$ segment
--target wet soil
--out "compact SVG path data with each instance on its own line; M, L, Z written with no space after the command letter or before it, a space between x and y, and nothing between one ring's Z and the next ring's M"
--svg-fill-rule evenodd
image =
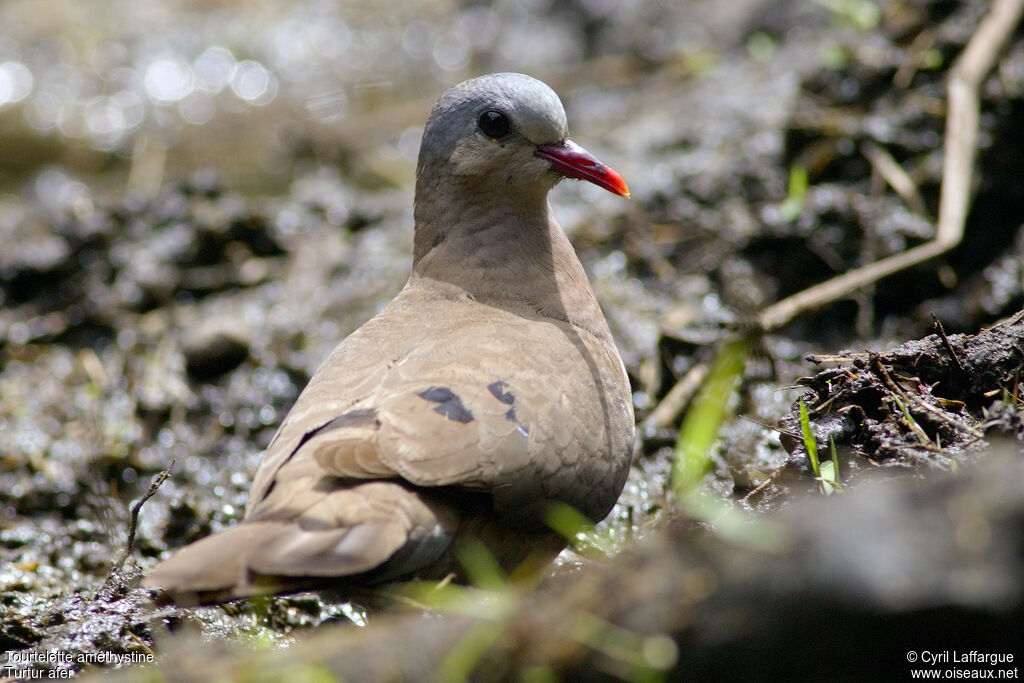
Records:
M30 22L21 2L0 7L0 82L17 94L20 64L35 76L32 95L0 102L0 651L23 655L13 670L68 670L134 664L179 648L173 635L192 633L223 648L271 649L307 641L324 624L360 625L384 618L317 593L197 609L155 608L136 582L145 570L174 549L238 521L262 450L304 383L335 343L377 311L405 282L411 251L411 182L420 126L437 92L466 76L499 69L525 70L549 82L564 97L575 139L620 171L634 192L629 204L581 184L562 183L551 200L593 280L632 379L639 428L636 462L621 500L593 538L627 567L661 548L720 542L721 527L679 522L666 489L680 421L652 427L644 421L681 377L762 306L841 272L931 238L940 182L945 74L989 4L984 2L743 2L567 3L529 9L512 2L424 14L400 2L386 14L357 2L345 10L298 2L286 12L207 8L188 13L89 17L60 3ZM917 487L920 479L985 465L995 438L1005 459L1020 458L1020 318L998 325L1024 305L1020 116L1024 102L1024 45L1019 31L982 90L981 144L965 241L945 258L899 274L759 340L722 433L704 487L717 499L755 519L771 519L812 540L755 576L737 570L752 556L716 544L711 570L729 611L756 604L797 563L848 554L823 540L843 525L853 539L877 538L873 494L902 502L885 522L910 534L924 522L911 511L956 507L957 484ZM1009 541L900 565L923 576L969 576L984 564L1008 586L970 616L990 626L1021 609L1021 579ZM808 470L793 406L802 395L820 444L839 443L849 504L842 522ZM717 649L668 618L651 626L695 651L672 662L709 662ZM552 571L552 592L607 561L569 550ZM927 581L914 608L959 606L964 596ZM136 537L122 567L133 504L167 468L172 474L138 512ZM1022 486L970 493L1018 516ZM882 156L904 168L915 190L901 196L883 180ZM797 639L790 625L766 619L745 637ZM773 605L828 595L831 583L817 575L816 594L773 592ZM617 582L624 605L652 605L654 590L634 594ZM874 588L836 575L854 602ZM801 509L835 524L803 529ZM227 63L218 45L230 46L230 78L209 65ZM642 619L607 617L639 633ZM60 661L32 661L31 654L70 654ZM968 533L954 521L935 538ZM679 566L652 566L651 575L668 576ZM590 658L555 668L568 676ZM832 367L801 381L829 356ZM226 652L194 649L213 660Z
M936 323L937 333L879 353L840 354L827 360L843 363L839 367L822 371L797 383L812 389L799 399L807 405L816 442L851 446L854 454L872 464L911 466L922 464L948 468L962 452L990 432L1001 431L1019 441L1023 438L1019 402L1019 379L1024 366L1024 314L1020 313L976 335L947 335L941 325ZM782 419L782 443L802 461L807 458L798 408Z

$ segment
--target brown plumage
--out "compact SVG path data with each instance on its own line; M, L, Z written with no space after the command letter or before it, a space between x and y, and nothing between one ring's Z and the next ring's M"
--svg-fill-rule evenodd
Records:
M565 543L544 524L545 511L552 502L568 503L596 522L609 512L624 485L633 444L633 414L628 380L604 318L573 248L551 215L545 195L564 176L581 178L628 197L622 178L567 139L566 117L557 96L543 83L521 74L494 74L464 82L448 91L436 105L425 128L417 173L413 269L408 283L384 310L341 342L313 376L273 439L256 474L245 519L238 526L192 544L155 568L143 584L164 588L163 598L180 602L206 602L327 585L339 587L415 577L440 577L460 570L455 550L468 535L480 541L509 570L533 553L552 558Z

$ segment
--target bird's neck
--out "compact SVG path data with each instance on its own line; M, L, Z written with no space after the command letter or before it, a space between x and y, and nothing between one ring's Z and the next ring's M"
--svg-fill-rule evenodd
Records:
M458 202L428 201L418 193L415 213L414 260L410 285L437 289L466 295L483 304L528 311L553 319L564 320L601 338L612 339L607 325L579 259L564 232L552 216L545 192L532 197L514 196L466 198Z

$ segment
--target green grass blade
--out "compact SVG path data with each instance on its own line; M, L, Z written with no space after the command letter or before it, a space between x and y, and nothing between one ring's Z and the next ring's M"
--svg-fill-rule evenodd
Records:
M821 476L821 473L817 451L817 444L811 428L808 411L802 397L799 401L799 407L800 419L803 441L813 473L816 478Z
M488 590L499 591L508 587L507 577L497 561L486 546L474 537L465 537L455 548L456 557L465 570L470 582L476 587Z
M697 487L712 465L710 453L722 425L731 415L729 402L741 376L750 353L751 343L747 337L738 337L725 343L718 352L706 381L699 391L685 417L679 433L673 465L671 486L675 495L680 499Z

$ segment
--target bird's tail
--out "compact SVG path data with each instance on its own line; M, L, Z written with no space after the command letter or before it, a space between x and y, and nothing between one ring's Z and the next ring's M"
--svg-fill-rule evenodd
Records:
M160 601L182 604L201 604L266 594L290 592L325 585L342 587L353 582L373 583L411 574L437 561L447 551L456 522L455 514L443 504L428 502L415 491L398 483L377 481L324 493L306 490L301 512L286 506L270 506L238 525L189 545L158 566L143 580L143 586L163 588ZM284 487L278 487L286 504L299 497L288 494Z
M282 532L285 525L278 522L245 523L205 538L182 549L169 559L159 564L142 582L142 586L162 589L157 599L159 604L201 605L266 594L293 592L309 586L314 582L308 577L268 576L254 573L249 566L253 550Z

